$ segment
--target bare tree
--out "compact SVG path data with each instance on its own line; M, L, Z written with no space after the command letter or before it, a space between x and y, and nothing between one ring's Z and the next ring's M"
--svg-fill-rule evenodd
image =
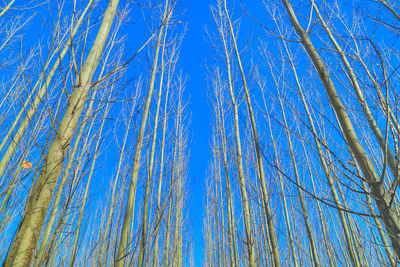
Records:
M97 66L104 46L110 30L114 15L118 4L118 0L110 2L104 16L103 22L89 54L77 78L71 98L57 132L56 136L51 144L39 176L32 194L33 196L28 201L23 219L6 259L5 264L17 266L28 266L34 253L50 202L55 185L61 170L65 155L75 131L81 113L90 87L93 74Z

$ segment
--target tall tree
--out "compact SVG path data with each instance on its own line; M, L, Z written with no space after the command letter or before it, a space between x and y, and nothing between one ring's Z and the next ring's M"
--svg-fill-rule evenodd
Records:
M103 20L96 38L75 83L74 89L65 112L58 128L56 136L50 146L48 151L38 178L33 189L32 196L27 202L23 218L11 247L7 255L4 265L11 266L29 266L31 262L49 206L64 160L76 128L86 100L87 95L91 87L92 78L98 64L109 33L119 0L111 0L104 14Z

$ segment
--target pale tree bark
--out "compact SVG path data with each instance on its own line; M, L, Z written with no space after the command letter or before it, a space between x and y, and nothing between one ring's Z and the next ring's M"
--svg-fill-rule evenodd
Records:
M225 241L225 225L224 204L224 200L222 196L221 167L219 163L217 163L217 170L215 178L217 179L215 183L216 191L218 194L218 202L217 200L218 208L218 213L221 218L219 221L218 228L219 232L218 236L219 244L219 260L221 265L223 266L227 266L226 262Z
M346 247L353 265L358 266L359 264L358 259L352 238L351 237L351 230L346 219L346 215L342 208L342 204L335 186L335 181L333 173L329 163L327 163L326 157L323 151L317 130L315 126L314 121L311 115L307 101L305 98L302 87L298 78L296 69L295 68L289 50L286 50L296 81L297 88L302 100L302 103L305 109L308 120L310 124L311 129L317 149L318 154L320 159L321 165L327 179L328 184L335 204L340 209L337 209L343 230L344 235L346 243Z
M210 261L208 266L221 266L221 253L222 253L220 237L221 226L220 226L222 218L219 212L219 198L218 194L219 188L217 180L219 175L219 168L217 158L213 158L213 160L209 169L209 174L207 174L207 213L210 214L206 222L209 226L207 235L210 240L206 248L208 250ZM213 143L215 144L217 142L213 137ZM214 146L214 150L219 148ZM216 150L212 152L217 153Z
M139 80L135 96L134 97L130 113L128 119L127 117L128 123L126 128L120 155L118 162L117 171L114 180L109 210L108 209L108 214L104 231L102 235L101 242L101 246L99 251L99 255L97 261L97 266L105 266L107 259L108 251L106 247L108 237L114 213L116 203L117 185L121 175L121 171L127 143L129 133L131 128L131 124L133 119L133 113L135 109L138 98L139 88L140 81Z
M100 147L100 143L102 139L102 135L105 122L109 112L109 105L111 101L111 98L113 94L113 83L115 83L115 80L111 80L111 89L108 93L108 99L106 99L106 104L101 124L97 130L98 134L93 157L91 160L91 165L84 192L83 198L80 204L79 216L78 221L75 228L74 242L72 248L71 257L69 265L71 267L75 265L76 254L78 249L78 243L80 232L82 222L84 214L86 201L88 197L89 187L90 187L97 158L98 158L99 154Z
M212 227L213 231L211 236L213 249L210 247L206 248L213 252L214 259L213 261L215 266L221 266L223 250L222 246L223 240L221 243L221 231L224 231L222 226L224 219L221 207L222 198L220 194L220 190L222 190L220 180L221 182L221 163L219 157L220 145L216 135L213 132L212 139L212 161L211 165L207 174L207 181L209 184L207 190L207 200L211 200L208 208L212 210L212 214L209 219L210 221L205 222L211 225L211 219L212 217ZM215 110L215 102L213 102L213 106ZM218 111L214 111L216 113ZM218 114L216 117L220 115Z
M170 266L170 264L180 264L177 260L176 253L178 251L181 240L180 236L181 232L181 225L176 225L178 221L181 224L182 198L182 181L180 181L182 175L181 171L182 157L182 130L181 126L182 114L182 104L180 98L182 88L177 88L179 96L177 95L178 99L174 121L173 150L173 155L171 169L171 174L169 186L172 194L169 199L168 216L166 219L166 226L164 238L164 250L163 254L164 258L164 266ZM173 239L171 243L171 236L173 233ZM175 226L173 223L175 220Z
M310 129L314 138L315 143L320 160L322 168L327 178L329 187L335 203L337 207L342 207L341 200L340 202L339 196L335 187L334 177L333 177L330 165L326 162L326 158L322 148L318 133L311 115L308 103L306 101L303 91L291 53L279 27L278 28L280 37L284 46L284 50L287 56L295 79L295 83L298 91L308 119L310 125ZM343 233L345 237L348 252L353 265L358 266L359 265L358 258L356 254L353 241L351 237L351 230L348 225L346 218L346 215L343 209L338 209L339 216L343 229ZM272 75L274 76L273 71L273 67L269 62ZM275 20L276 25L278 26L278 22Z
M36 143L39 138L44 138L45 141L43 146L40 150L40 156L39 160L35 161L32 165L37 165L33 167L34 171L32 177L37 177L40 170L37 166L41 166L45 158L45 151L48 145L51 141L51 137L52 137L55 131L55 127L53 124L47 132L45 136L40 137L39 135L35 135L29 138L28 144L24 144L24 150L22 153L21 157L17 162L17 170L11 173L12 178L7 189L5 198L3 200L2 205L2 209L5 207L8 211L7 204L13 196L19 194L17 185L23 182L20 178L20 173L22 166L23 159L27 159L31 151L30 142ZM48 119L46 115L43 112L38 120L37 120L33 129L33 132L40 132L43 128L43 124L44 120ZM7 218L6 214L3 214L3 217L0 222L0 228L3 232L2 226L3 228L5 221ZM23 203L18 200L19 204L15 207L19 210L23 209ZM28 195L26 199L29 199L32 193L33 188L31 187L27 195ZM6 210L2 210L2 212L7 212ZM6 250L3 254L6 255ZM27 194L24 191L23 194ZM55 117L57 118L57 113ZM33 170L31 169L29 172Z
M225 191L227 207L228 229L229 254L231 266L239 266L238 254L237 249L236 233L235 220L232 197L232 189L229 175L228 158L228 150L226 133L225 118L225 113L226 111L223 104L225 100L223 93L224 87L218 81L214 81L215 84L214 87L215 100L213 104L216 122L218 131L216 134L219 140L215 141L221 143L220 153L219 151L213 153L214 157L218 157L219 161L222 161L224 175L225 181ZM219 146L216 144L217 148Z
M336 40L327 24L320 13L318 8L315 4L313 0L310 0L314 9L323 28L326 32L330 40L334 46L337 52L340 56L348 74L350 80L353 88L356 93L361 105L363 109L364 114L367 119L371 129L373 132L381 148L384 152L387 158L390 169L396 180L399 175L398 172L398 167L392 152L388 146L385 138L380 130L374 117L365 98L356 76L354 69L352 68L348 59L346 55Z
M129 185L128 198L123 223L120 241L116 258L116 266L119 267L124 266L126 255L128 252L128 239L131 223L134 217L134 210L136 195L136 188L140 167L141 153L146 126L149 113L150 107L158 66L158 58L161 45L164 28L168 21L172 5L171 5L168 0L165 3L162 20L162 24L159 31L153 61L151 76L144 108L142 113L142 117L138 136L135 149L134 160L132 168L132 173Z
M361 56L359 52L358 53L357 51L356 56L359 62L360 62L368 77L371 81L377 93L381 106L384 111L387 118L390 118L394 128L397 133L400 133L400 125L392 109L389 104L389 99L385 99L385 97L383 94L382 90L382 86L378 84L378 82L373 76L373 75L365 62L365 61ZM378 56L381 62L382 67L384 76L384 83L386 88L388 88L388 80L389 80L386 73L386 69L384 65L384 60L376 45L370 39L370 42ZM355 43L354 37L352 37L352 38Z
M182 77L179 77L178 86L177 90L179 90L177 104L175 123L177 138L176 136L177 148L177 160L173 167L173 177L176 182L174 183L176 188L175 195L175 220L174 229L173 248L173 252L172 265L178 267L182 266L183 246L183 240L182 236L183 232L182 226L183 222L183 205L184 189L185 161L186 145L184 133L185 130L183 126L184 106L182 103L182 99L183 85Z
M314 65L324 86L326 92L329 98L331 105L337 116L348 146L355 157L368 183L369 189L382 216L382 220L389 234L393 248L397 255L400 256L400 218L396 213L392 205L390 196L384 187L379 176L376 171L362 145L358 138L348 114L339 96L327 70L322 60L314 46L308 34L301 26L290 3L286 0L283 1L293 27L300 36L302 43Z
M228 230L229 250L230 260L231 266L238 266L239 264L237 248L237 241L235 236L236 234L236 224L234 214L234 207L232 199L232 190L228 170L226 141L222 140L223 159L224 171L225 175L226 193L227 210L228 224Z
M151 181L153 177L154 162L157 137L159 116L163 89L164 69L165 71L164 64L165 64L164 59L166 41L167 31L168 29L166 24L165 30L164 37L162 44L161 60L160 64L161 66L160 83L157 98L156 113L155 115L153 132L151 146L150 156L148 165L147 176L145 187L145 192L143 208L142 223L142 229L140 241L140 248L139 253L138 266L144 266L146 260L145 259L146 250L147 242L147 238L149 215L149 206L151 186Z
M4 232L7 224L12 221L8 220L8 214L13 206L14 206L16 210L24 208L22 203L17 205L13 204L13 195L18 195L19 184L23 181L21 176L26 172L33 172L33 170L24 171L22 165L23 159L28 158L29 154L32 149L33 144L37 142L42 137L37 135L33 135L24 145L24 149L21 153L20 159L17 160L17 164L15 172L11 173L11 180L8 185L6 190L0 194L4 197L1 203L0 210L1 219L0 222L0 232ZM48 117L43 114L43 119L39 119L35 124L32 132L39 132L43 126L43 121ZM50 127L49 132L46 136L42 136L46 141L46 145L49 141L50 137L54 132L54 127ZM44 154L43 153L38 161L33 163L36 165L40 165L44 159ZM33 176L34 178L38 172L38 168L35 168Z
M229 13L227 7L225 0L223 2L224 9L233 46L242 80L242 84L244 89L248 113L251 124L255 153L257 161L257 165L259 178L259 183L261 187L262 199L264 207L268 229L270 241L274 264L276 267L280 266L280 260L279 251L275 229L275 228L272 216L272 212L270 207L269 198L266 186L266 177L264 168L259 140L259 137L257 131L257 126L254 113L247 81L246 75L242 64L240 55L236 40L235 34Z
M212 176L207 176L206 181L206 190L207 196L205 206L205 218L203 224L203 235L205 238L205 266L210 267L215 265L213 257L215 252L213 241L214 241L212 227L214 220L213 206L212 204L214 196L212 188L213 181Z
M178 45L174 44L171 53L169 60L167 74L164 105L164 112L161 148L157 188L156 209L156 215L154 231L154 249L152 255L153 260L152 265L153 267L158 266L160 257L159 252L159 248L160 230L163 218L163 215L166 209L167 204L169 205L174 191L173 182L171 183L168 191L166 178L167 176L166 163L165 161L168 155L167 148L168 124L172 110L172 106L169 101L174 98L171 94L173 84L172 82L175 77L175 70L178 58ZM162 204L162 195L163 191L168 192L165 197L164 204ZM174 151L173 156L173 164L174 166L176 156Z
M172 200L173 198L172 195L168 202L168 214L166 220L166 226L164 238L164 249L163 254L164 262L164 266L170 266L170 243L171 229L172 225L171 220L173 209L173 202ZM173 193L175 193L175 185L173 185L173 175L171 175L170 184L172 192ZM175 163L176 153L176 146L175 144L174 152L173 163Z
M323 213L321 206L321 204L318 200L314 200L317 207L318 213L322 231L322 237L324 241L324 244L328 260L330 266L337 266L337 262L335 262L333 257L332 256L332 245L330 241L330 235L327 228L326 224L326 220ZM308 171L310 175L310 178L312 186L313 193L315 196L317 191L316 188L315 182L314 180L314 176L312 172L312 167L307 153L305 152L306 163ZM305 145L303 141L302 142L303 150L306 151Z
M103 20L98 33L94 42L76 81L74 89L63 117L58 128L57 133L48 151L39 176L34 187L32 198L28 199L23 218L11 247L7 255L4 265L11 266L28 266L31 262L39 237L56 183L61 171L63 162L76 128L85 103L87 95L91 86L91 82L95 69L96 69L110 30L119 0L111 0L104 14Z
M56 217L61 198L63 193L65 184L70 173L80 142L88 121L89 120L85 118L90 118L93 114L93 110L94 100L99 89L99 86L96 86L93 91L90 100L86 113L78 134L74 142L74 146L70 155L68 161L67 165L63 173L56 195L54 202L52 211L48 220L44 234L36 256L35 265L33 266L37 267L42 266L44 259L44 253L50 237ZM111 39L110 46L105 57L104 61L107 62L115 42L115 40L118 30L115 30L113 34ZM106 64L104 64L99 75L100 79L103 77L103 73L105 72ZM89 132L90 133L93 123L92 123L90 127ZM120 28L120 21L117 28Z
M354 72L349 63L345 53L344 54L338 44L336 43L332 34L329 35L336 48L340 54L342 59L349 74L356 81L351 84L356 83L355 89L364 111L365 115L376 138L384 154L383 159L383 165L385 169L388 162L393 176L393 180L390 186L389 194L393 194L400 180L399 167L399 162L396 154L399 146L395 146L395 154L394 156L388 145L389 134L388 133L390 127L394 139L397 139L396 134L400 133L400 126L396 117L390 105L390 100L389 95L391 95L390 89L390 76L388 76L385 59L379 49L375 44L373 40L367 37L369 43L373 48L379 59L383 77L383 81L381 82L374 78L372 72L361 55L361 52L358 44L356 38L353 33L348 27L345 22L341 20L341 21L354 44L355 48L355 56L361 64L377 93L380 104L385 116L391 121L387 123L385 138L382 134L373 116L372 112L368 112L369 108L366 103L366 101L357 82L357 77ZM329 33L329 28L324 22L323 25L324 29ZM381 91L383 87L386 91L385 94ZM322 22L322 16L318 13L317 13L321 19ZM377 83L383 83L381 85Z
M282 201L284 212L285 218L286 230L288 234L290 249L290 253L295 267L298 266L298 262L296 248L295 250L294 240L291 227L292 228L290 220L290 216L288 210L285 189L283 183L283 179L282 175L280 171L278 171L279 182L282 196ZM277 151L275 138L272 131L270 115L269 115L267 111L267 117L270 135L271 135L271 139L275 157L276 165L278 169L281 169L281 164L278 155L278 151ZM264 101L264 105L266 109L266 107L265 100Z
M383 244L383 246L390 264L390 266L394 267L397 266L396 259L391 248L389 240L388 240L383 226L380 220L379 220L374 208L371 196L368 194L365 195L368 208L372 216L376 229L378 230L379 236ZM365 182L366 181L362 181L362 185L364 190L367 191L367 186ZM359 175L361 176L362 172L358 166L356 168Z
M0 17L2 17L11 7L15 1L16 0L11 0L9 3L4 6L5 7L1 9L0 13Z
M57 191L52 210L46 226L45 232L43 233L42 240L37 253L34 266L38 267L42 265L45 259L44 256L46 248L48 244L51 233L53 228L60 203L64 187L71 170L74 159L75 161L75 156L78 150L79 145L85 128L86 120L81 127L75 141L74 146L69 157L67 165L64 171L59 185ZM90 104L87 113L88 116L91 111Z
M385 8L389 10L392 15L398 20L400 21L400 14L395 10L394 5L391 5L391 3L385 0L371 0L373 1L381 3Z
M2 152L6 145L8 140L12 135L16 127L19 126L18 131L14 134L11 142L5 151L0 162L0 177L3 175L9 162L15 151L39 106L49 88L50 84L64 57L67 53L71 46L74 38L77 33L79 28L83 22L86 14L92 4L93 0L91 0L86 6L78 20L75 26L71 22L71 31L67 41L63 47L57 47L47 61L36 83L28 96L21 109L16 116L12 125L7 132L0 145L0 152ZM46 77L42 86L41 85L45 75L45 70L49 67L50 61L56 54L58 56L56 61L53 65ZM32 99L37 87L40 87L30 107L29 105L32 101ZM26 115L22 122L19 122L21 118L25 113Z
M164 172L164 167L166 140L166 134L168 118L168 113L167 115L168 108L170 84L170 79L167 85L164 107L163 129L163 133L161 147L160 164L159 169L159 173L157 189L157 200L156 219L155 223L156 223L154 234L154 245L153 258L153 262L152 266L154 267L158 266L159 254L159 235L161 223L162 221L163 209L161 205L161 200L163 188ZM170 72L170 77L172 76Z
M314 238L311 227L305 202L303 193L300 188L301 183L300 182L300 176L297 164L289 129L286 117L285 107L284 107L281 94L278 88L278 100L281 108L283 121L283 126L285 129L286 136L288 141L289 151L295 176L296 182L298 186L296 186L300 203L300 206L306 229L308 239L314 267L315 266L320 266L319 257L318 252L317 254Z
M241 194L242 207L243 211L245 227L246 237L246 243L249 262L249 266L256 266L255 258L254 239L252 231L249 199L248 195L243 167L242 148L240 135L239 120L239 113L233 86L231 66L231 62L228 45L227 43L225 30L224 26L225 22L222 11L221 3L218 3L218 17L214 18L215 22L220 25L219 28L219 33L223 43L226 66L227 69L228 83L231 104L233 109L234 119L235 144L236 150L235 160L238 174L239 185ZM216 73L217 78L220 73Z
M82 166L85 159L84 153L81 153L75 161L79 163L75 167L71 178L69 191L66 195L66 199L63 204L56 226L54 228L53 233L51 230L53 229L46 229L51 226L49 224L50 222L54 224L54 222L49 221L45 231L49 230L50 234L47 244L43 244L43 249L44 251L40 258L34 263L40 266L47 266L52 264L55 260L55 256L57 253L59 248L63 243L63 232L66 228L66 224L70 221L74 222L79 213L73 213L73 220L68 219L71 217L68 213L73 205L74 196L79 195L83 192L77 192L79 183L82 177ZM82 151L88 151L91 144L91 130L92 130L94 121L92 121L89 128L88 133L85 138L83 144L81 148ZM75 225L71 222L70 227ZM68 242L67 242L66 246L70 246ZM40 253L40 246L38 251ZM49 220L52 218L50 216ZM40 260L42 262L37 262ZM45 237L43 234L43 238Z

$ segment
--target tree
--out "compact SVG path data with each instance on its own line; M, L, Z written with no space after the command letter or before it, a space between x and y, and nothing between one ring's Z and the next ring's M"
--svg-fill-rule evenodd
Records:
M23 218L15 238L5 261L4 265L23 266L28 266L32 259L40 234L57 180L60 173L65 156L74 134L88 94L95 68L96 69L111 27L118 3L118 0L111 0L104 14L103 22L89 54L77 78L74 89L65 112L59 126L55 137L49 148L37 181L34 186L31 198L27 202Z

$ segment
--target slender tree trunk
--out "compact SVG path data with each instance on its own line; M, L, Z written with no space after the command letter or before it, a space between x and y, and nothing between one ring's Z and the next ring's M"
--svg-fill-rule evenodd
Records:
M313 0L310 0L321 23L328 36L335 48L337 52L340 56L348 74L350 80L353 88L356 93L362 107L365 116L381 148L384 152L387 157L388 163L393 175L397 178L399 176L398 171L398 167L395 160L391 150L388 146L386 141L379 128L367 103L363 93L358 82L356 75L347 58L345 54L331 32L327 24L326 24Z
M272 214L269 203L269 199L265 182L266 182L266 178L262 158L261 151L255 118L251 102L250 95L244 70L242 64L240 55L239 50L237 45L232 23L230 18L226 4L226 0L224 0L224 8L226 15L230 34L233 44L233 46L241 76L242 80L243 88L244 88L247 107L252 129L253 139L254 144L255 148L255 155L257 160L257 164L259 179L259 183L261 187L262 199L267 220L267 223L273 258L274 263L275 267L280 266L280 259L278 246L274 223L273 222Z
M168 213L168 215L166 219L166 227L164 239L164 250L163 254L164 260L164 266L169 267L170 265L170 260L169 256L170 252L170 243L171 227L172 207L172 197L169 202ZM172 177L171 180L172 182Z
M127 205L126 206L121 236L116 259L116 266L120 267L124 266L125 258L128 248L128 239L131 223L134 217L134 210L136 195L136 186L140 168L141 151L142 149L144 136L152 97L157 70L159 52L161 45L162 38L165 25L168 21L169 14L168 13L168 9L170 8L168 0L167 0L165 4L161 28L160 28L154 56L152 69L148 92L146 99L145 105L143 110L139 133L136 144L131 178L130 180Z
M166 40L167 32L167 27L165 30L164 38L162 46L163 47L161 55L161 69L159 89L157 99L156 113L154 121L154 125L150 156L149 164L147 174L147 178L145 186L145 192L143 208L142 223L142 230L140 242L140 248L139 253L138 266L140 267L145 265L145 260L148 226L149 214L149 202L151 187L151 182L153 175L155 152L157 137L158 128L158 124L161 102L163 86L164 72L164 56Z
M332 106L340 122L347 144L354 155L368 183L369 188L379 210L384 224L389 234L394 251L400 257L400 218L396 213L391 203L391 197L384 188L376 171L355 132L353 125L339 96L327 70L323 62L308 35L300 25L292 7L288 0L282 0L285 6L291 22L296 31L299 35L302 41L303 45L310 57L316 69L323 84Z
M0 177L3 175L5 170L19 143L30 123L39 105L42 101L55 74L60 65L62 60L70 48L74 37L76 34L87 12L93 1L91 0L88 4L77 22L76 26L72 29L70 38L65 45L59 55L57 59L46 78L46 79L43 85L40 89L31 106L27 112L27 108L30 103L36 88L40 85L41 82L44 77L45 72L50 62L51 56L48 60L38 80L25 102L23 106L16 117L13 124L9 129L6 135L3 139L0 145L0 152L2 151L8 140L11 137L14 130L17 126L19 126L18 130L13 137L12 141L5 152L0 162ZM19 121L23 114L27 114L23 121L20 124ZM58 53L58 49L57 49L54 54Z
M177 142L178 140L178 157L177 164L172 168L176 168L176 174L174 175L176 178L176 189L175 212L174 238L173 241L173 258L172 260L173 266L182 267L182 251L183 215L183 178L184 170L183 161L184 157L183 153L185 153L184 148L183 138L182 119L182 104L181 93L178 97L178 112L176 120L176 126L178 129L177 134L178 132Z
M62 175L62 177L56 196L53 206L53 208L44 233L42 239L40 247L36 257L35 266L36 267L42 266L44 253L55 221L55 218L57 214L58 208L65 184L72 166L79 145L88 120L86 118L80 127L80 129L70 156L69 157L67 165ZM85 118L91 117L93 112L94 99L95 99L98 88L98 85L93 91L90 102L87 109ZM111 44L105 57L105 62L107 62L114 44L115 39L117 30L113 35L112 39ZM104 64L101 70L99 77L103 77L103 74L105 70L106 64ZM89 130L89 133L93 125L92 123Z
M283 204L285 220L286 228L288 234L290 249L290 253L295 267L298 266L298 262L296 250L295 249L293 236L291 226L290 217L288 212L286 196L285 189L283 185L283 178L281 172L278 171L279 182L282 196L282 204ZM280 161L278 157L278 153L276 147L275 137L273 135L270 118L269 114L267 112L268 123L274 152L276 164L279 170L281 168L280 163ZM265 105L265 100L264 103Z
M159 241L159 232L162 220L162 216L163 210L161 206L161 198L162 188L164 177L164 164L165 144L166 134L168 117L167 113L169 94L169 85L168 83L166 93L164 109L163 130L163 134L161 148L160 165L160 169L158 181L157 196L156 224L154 242L153 263L153 267L158 266L159 252L158 253Z
M121 152L118 163L117 172L115 176L112 192L110 206L107 217L106 224L102 238L99 257L97 262L97 266L105 266L107 259L106 255L107 255L106 249L107 237L109 235L109 231L111 227L111 223L114 215L114 211L116 194L117 184L119 179L123 161L125 154L125 150L127 142L128 136L131 126L132 118L138 96L136 95L133 102L130 115L128 119L128 123L123 141ZM136 91L137 94L139 92L139 88Z
M318 253L317 253L313 235L311 227L308 216L308 212L305 203L303 194L300 188L301 184L300 183L300 179L296 159L294 152L291 138L287 122L285 110L281 97L279 90L278 93L278 98L281 108L285 131L288 143L290 156L291 156L292 164L294 171L297 186L296 186L300 203L301 212L303 217L309 243L313 264L315 266L320 266Z
M231 75L231 66L229 53L227 44L225 38L224 28L221 27L220 34L224 47L228 79L228 85L230 94L230 98L233 109L234 117L234 125L236 153L235 158L237 169L238 174L239 186L241 194L242 206L244 218L246 237L246 244L248 255L249 262L249 266L256 266L254 243L254 239L252 231L251 222L250 206L246 183L244 175L242 153L239 124L239 114L233 87L233 83ZM221 24L225 23L220 5L217 7L219 8L218 12L220 17Z
M240 191L241 191L242 205L243 212L245 225L246 239L246 243L248 254L249 262L249 266L256 266L255 257L254 244L254 240L252 231L251 226L251 219L249 199L246 187L246 183L244 175L242 153L240 134L239 123L239 114L235 94L234 94L230 68L231 68L229 56L226 57L228 78L228 84L230 93L231 103L233 108L234 116L234 126L236 146L236 153L235 158L237 167L239 183Z
M75 263L76 255L78 248L78 244L81 226L82 222L87 198L89 189L93 175L94 170L97 158L99 154L100 143L104 126L105 120L107 117L109 110L109 105L111 98L112 94L112 90L108 94L108 99L105 101L107 102L100 127L98 130L98 135L93 158L91 162L91 166L87 181L86 180L86 185L83 198L80 204L80 209L78 221L76 225L75 230L74 242L72 248L71 258L69 266L73 267Z
M235 220L233 210L232 191L230 183L229 172L228 168L227 147L226 143L225 126L225 121L224 114L225 112L224 107L220 100L217 105L218 105L216 109L221 112L217 115L219 120L218 126L220 138L222 149L222 156L223 154L222 160L225 177L225 184L226 188L225 191L227 207L228 227L228 234L229 250L230 260L231 266L239 266L239 262L237 257L237 248L235 235L236 231L235 226Z
M314 139L316 145L322 168L327 178L330 190L334 200L334 203L339 207L341 207L341 203L335 187L334 181L330 170L326 161L325 156L320 143L315 125L310 113L309 108L304 95L302 87L300 83L294 63L291 54L287 45L285 41L283 41L284 47L290 63L295 79L296 85L306 112L306 113ZM359 265L356 254L354 250L354 246L352 241L350 231L345 217L344 210L338 209L339 216L343 229L347 247L348 252L354 266L358 266Z
M36 257L34 267L38 267L42 266L44 259L44 255L53 227L56 217L60 203L64 187L70 172L77 150L78 152L78 147L85 128L86 120L80 129L70 156L69 157L67 165L62 175L62 178L58 187L52 210L45 229ZM89 106L86 116L89 116L90 112L91 112L91 108Z
M19 227L14 240L3 265L6 266L29 266L34 253L50 202L56 183L61 171L63 162L78 123L89 90L91 86L91 80L95 69L96 69L112 24L115 12L118 4L118 0L111 0L105 12L104 17L97 36L77 80L67 108L61 121L55 137L50 147L37 181L34 187L33 196L27 202L25 215Z

